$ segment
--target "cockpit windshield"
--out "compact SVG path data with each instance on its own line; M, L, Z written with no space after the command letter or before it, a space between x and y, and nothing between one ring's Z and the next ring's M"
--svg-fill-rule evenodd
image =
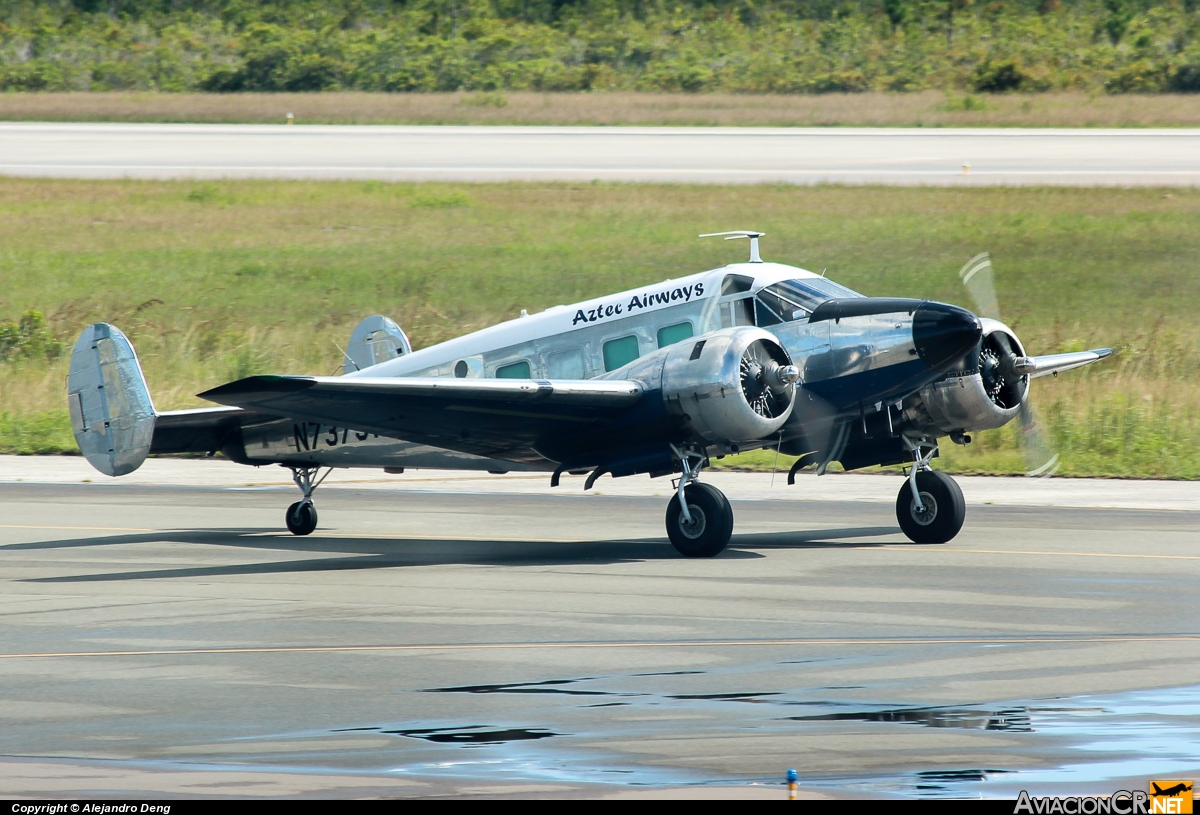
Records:
M809 278L783 281L763 288L757 293L756 322L759 326L804 319L820 304L832 299L861 298L862 295L825 278Z

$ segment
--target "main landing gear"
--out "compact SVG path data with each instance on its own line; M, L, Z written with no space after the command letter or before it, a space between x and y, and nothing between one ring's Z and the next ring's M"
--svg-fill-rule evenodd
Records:
M667 533L674 547L685 557L712 557L723 551L730 539L733 527L733 514L729 502L721 492L712 486L698 482L699 471L707 461L703 454L690 451L681 451L676 448L683 470L676 487L676 493L669 502L666 514Z
M954 538L962 528L966 513L965 502L961 490L955 481L947 475L931 470L929 463L936 451L936 446L920 442L907 442L915 460L906 482L897 495L896 509L897 519L904 534L915 543L944 543Z
M319 467L291 467L293 479L303 494L303 499L291 505L287 510L285 517L287 528L292 534L300 536L311 534L317 526L318 516L312 498L314 491L332 471L332 467L318 479Z

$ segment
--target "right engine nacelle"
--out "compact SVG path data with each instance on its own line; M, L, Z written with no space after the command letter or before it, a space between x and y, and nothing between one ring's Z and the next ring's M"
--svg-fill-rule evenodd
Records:
M941 434L969 431L979 431L998 428L1006 424L1018 415L1021 402L1027 393L1028 377L1005 376L1004 360L1025 355L1020 342L1008 327L994 320L982 319L984 333L979 345L964 361L963 370L921 389L919 396L934 430Z
M795 398L795 384L799 376L786 351L772 334L755 327L738 327L719 330L698 339L681 342L667 349L662 376L663 397L670 411L685 416L697 434L710 444L752 442L777 433L791 414Z

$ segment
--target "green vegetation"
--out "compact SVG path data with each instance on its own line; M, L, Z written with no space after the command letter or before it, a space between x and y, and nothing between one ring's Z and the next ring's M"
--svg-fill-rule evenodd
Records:
M1133 93L1200 92L1200 14L1195 0L673 0L301 0L292 2L241 0L0 0L0 90L319 91L341 89L384 91L608 90L815 93L937 89L994 93L1059 89ZM480 104L500 104L502 97L479 97Z
M1078 91L959 95L940 91L807 94L653 93L628 91L539 93L530 91L427 93L373 93L354 91L311 93L240 93L82 92L0 93L0 121L247 123L282 124L291 112L295 124L734 126L812 127L1200 127L1200 94L1097 94Z
M31 309L22 314L18 322L7 320L0 320L0 360L25 359L39 359L52 360L58 357L62 350L62 344L55 339L47 328L45 318L40 312Z
M379 182L165 182L2 179L0 185L0 318L18 324L32 308L46 315L44 342L70 343L94 319L114 322L133 338L160 410L203 405L193 394L231 379L259 372L333 373L350 330L363 316L378 312L394 317L421 347L518 315L741 260L746 246L695 240L698 233L738 227L763 229L765 257L817 270L869 295L903 295L966 302L955 274L965 260L984 249L992 253L1005 317L1034 354L1111 345L1118 355L1102 364L1035 382L1034 399L1059 444L1065 474L1200 478L1200 274L1200 190L1029 188L740 187L601 184L391 184ZM0 364L0 451L74 452L62 396L68 355L42 352L12 354ZM944 465L964 471L1022 472L1012 426L979 436L971 447L945 449ZM760 452L724 462L771 467L771 454Z

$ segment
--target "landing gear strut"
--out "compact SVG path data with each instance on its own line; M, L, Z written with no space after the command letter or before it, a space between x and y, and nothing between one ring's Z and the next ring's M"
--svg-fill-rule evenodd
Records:
M906 482L901 488L897 497L896 508L897 519L904 534L915 543L944 543L954 538L962 528L966 512L965 503L961 490L955 481L947 475L931 470L929 463L938 448L924 441L911 442L906 437L905 441L913 456L914 463Z
M319 467L291 467L293 479L303 494L303 499L291 505L286 512L285 521L288 529L292 534L300 536L311 534L317 526L318 516L312 498L314 491L332 471L332 467L318 479Z
M669 502L666 514L667 533L674 547L685 557L712 557L721 552L729 541L733 527L733 513L728 501L720 491L709 485L698 482L699 472L706 462L706 455L690 450L673 449L682 464L683 472L676 485L676 493Z

